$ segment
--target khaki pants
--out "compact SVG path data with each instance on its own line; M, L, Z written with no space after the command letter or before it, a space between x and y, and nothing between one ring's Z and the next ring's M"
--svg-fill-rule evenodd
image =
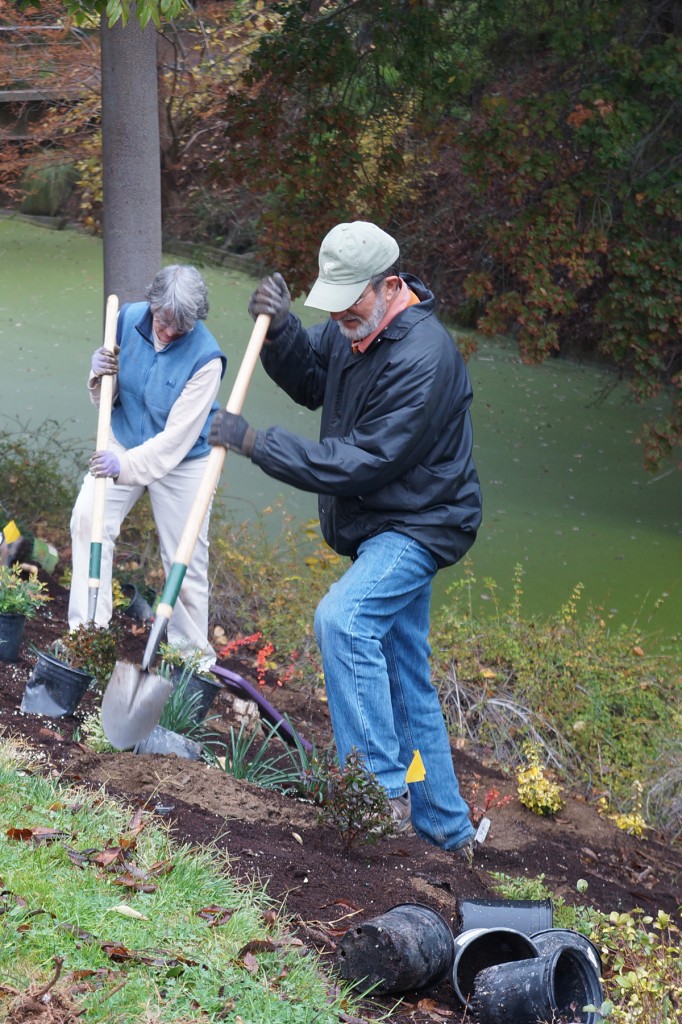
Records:
M163 566L167 575L172 564L207 461L207 457L184 461L163 478L148 485L120 485L107 478L99 592L95 620L99 626L108 626L112 613L112 566L114 547L124 518L147 489L159 538ZM208 640L208 529L211 510L209 506L168 627L168 642L188 652L201 651L214 663L215 654ZM73 572L69 604L69 628L74 629L88 620L88 588L92 514L95 478L88 473L85 477L72 513L71 526ZM124 450L113 441L109 447L116 452Z

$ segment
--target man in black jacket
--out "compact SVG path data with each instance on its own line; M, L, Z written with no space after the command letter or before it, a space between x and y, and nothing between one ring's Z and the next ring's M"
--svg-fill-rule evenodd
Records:
M374 224L360 221L336 225L323 240L319 255L319 276L305 304L330 312L330 319L307 330L290 310L290 293L280 273L263 279L251 298L248 312L272 317L261 361L268 374L296 402L311 409L322 407L319 443L276 426L257 432L240 415L216 413L208 440L244 454L274 478L318 494L321 530L329 546L352 562L317 607L315 622L336 746L341 765L355 746L388 795L397 832L413 827L421 838L448 849L471 852L473 831L455 775L447 733L437 694L430 680L428 635L431 582L437 570L460 560L474 542L481 517L481 491L472 458L471 387L467 369L453 339L434 314L434 296L418 278L398 272L399 247L393 238ZM426 771L422 781L405 781L416 750Z

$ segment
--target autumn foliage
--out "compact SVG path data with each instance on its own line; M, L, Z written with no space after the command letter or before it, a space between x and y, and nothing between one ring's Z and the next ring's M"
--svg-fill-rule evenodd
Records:
M162 27L158 51L165 231L228 252L254 254L261 266L281 270L295 295L310 285L321 235L337 221L359 217L377 220L399 236L405 261L433 286L443 311L486 332L512 334L528 363L567 353L615 364L637 401L660 395L660 415L641 436L646 465L653 470L678 457L682 425L682 251L679 141L682 118L682 40L679 10L670 0L530 2L396 0L252 0L246 3L196 2L195 10ZM98 225L97 34L80 29L85 71L78 78L76 61L63 62L77 40L63 4L45 0L40 22L61 24L22 65L22 81L78 81L80 96L57 98L0 157L0 186L19 197L26 166L70 158L77 169L75 212L95 231ZM4 88L18 75L6 48L0 59ZM0 27L30 26L30 15L0 16Z

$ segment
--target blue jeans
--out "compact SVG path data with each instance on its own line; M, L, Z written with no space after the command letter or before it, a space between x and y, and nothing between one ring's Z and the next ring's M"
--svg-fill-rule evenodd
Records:
M415 540L396 532L384 532L361 543L356 560L338 582L334 583L317 608L314 626L322 657L328 702L339 760L342 765L353 746L359 750L367 766L392 799L406 791L405 775L417 749L427 771L425 781L409 784L412 806L412 824L419 837L448 850L463 846L474 834L466 805L459 792L447 732L436 689L430 681L429 658L431 651L428 641L431 583L438 566L429 552Z

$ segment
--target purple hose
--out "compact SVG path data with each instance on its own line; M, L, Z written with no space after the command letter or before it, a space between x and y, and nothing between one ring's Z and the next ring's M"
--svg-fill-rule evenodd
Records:
M308 754L312 753L312 745L297 733L290 724L278 710L266 700L259 689L248 682L241 676L227 669L214 665L209 671L218 676L232 692L247 697L255 702L259 708L263 717L271 724L277 727L277 731L283 740L293 746L300 745Z

